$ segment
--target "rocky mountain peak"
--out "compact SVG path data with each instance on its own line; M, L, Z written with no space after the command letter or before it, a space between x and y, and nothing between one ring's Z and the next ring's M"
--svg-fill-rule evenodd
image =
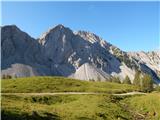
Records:
M2 33L1 41L2 47L2 74L7 74L19 76L49 75L54 75L70 77L86 80L93 79L97 80L99 77L103 80L109 79L112 76L117 76L122 79L123 79L128 75L132 81L136 70L140 70L145 73L150 74L157 83L160 81L156 73L159 73L159 68L157 67L159 63L160 59L159 53L155 52L144 53L144 52L133 54L135 53L130 54L119 49L101 38L93 33L89 32L82 31L74 32L70 29L66 27L61 24L59 24L46 32L40 37L38 41L34 39L14 25L6 26L2 27L1 31Z
M42 35L39 39L39 43L43 45L47 42L49 42L49 41L46 40L50 39L50 42L53 40L60 40L58 38L61 36L72 35L73 34L72 30L68 29L70 28L65 27L61 24L58 25L50 29L46 32L42 34Z
M17 26L13 24L14 25L9 25L1 26L2 29L5 30L9 29L14 30L19 30L19 28Z

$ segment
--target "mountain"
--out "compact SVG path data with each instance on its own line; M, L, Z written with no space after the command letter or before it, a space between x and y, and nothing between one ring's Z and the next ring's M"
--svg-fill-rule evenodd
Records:
M150 68L159 76L160 76L160 51L156 50L158 51L144 52L143 51L137 52L128 52L128 56L129 55L133 57L139 61L140 63L145 64Z
M128 53L119 49L101 38L94 34L89 32L81 31L74 32L70 29L62 25L58 25L45 33L37 40L31 37L26 33L22 31L14 25L9 25L1 27L2 37L1 46L2 44L2 54L1 59L2 63L1 67L2 71L2 75L10 75L18 77L29 76L53 75L70 77L78 79L87 80L99 80L104 81L109 79L110 77L115 76L120 77L121 81L128 75L131 80L133 80L136 70L140 71L144 73L150 74L156 83L160 83L160 80L158 76L160 72L158 65L160 60L160 56L158 52L154 52L153 54L145 53L146 59L142 54L131 52L133 53Z
M51 75L50 72L49 64L46 63L49 62L45 59L41 45L34 39L24 32L23 32L18 28L14 25L10 26L5 26L1 28L1 35L2 33L1 40L1 63L2 75L5 74L9 74L13 76L21 77L25 76L44 75Z

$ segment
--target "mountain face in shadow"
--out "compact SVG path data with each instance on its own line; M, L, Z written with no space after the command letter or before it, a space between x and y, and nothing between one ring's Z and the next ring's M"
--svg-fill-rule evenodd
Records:
M160 71L158 67L155 67L157 63L156 61L160 61L159 52L158 50L153 56L155 63L151 58L153 57L146 57L145 59L141 59L144 57L138 57L136 53L128 53L123 51L111 44L107 42L98 36L92 33L83 31L74 32L68 28L62 25L58 25L45 33L37 40L31 37L26 33L20 30L17 26L13 25L9 25L1 27L1 34L2 32L1 41L2 48L1 55L1 59L2 63L1 67L2 71L2 75L9 75L18 77L37 76L44 76L48 75L55 76L62 76L85 80L99 80L104 81L108 79L113 76L121 77L119 79L124 79L127 75L132 81L134 78L135 72L139 71L150 74L156 83L160 81L158 77ZM144 55L142 54L138 54L138 56ZM153 61L151 66L150 61ZM147 52L145 55L148 56Z

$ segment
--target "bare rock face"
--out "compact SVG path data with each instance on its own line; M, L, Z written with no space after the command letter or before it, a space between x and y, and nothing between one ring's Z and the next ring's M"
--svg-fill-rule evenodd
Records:
M129 52L128 54L136 59L141 63L146 65L152 69L152 70L160 76L160 51L145 52L141 51L142 52Z
M92 33L83 31L74 32L68 28L67 28L62 25L58 25L45 33L37 40L36 40L25 33L15 26L5 26L1 28L2 34L2 74L6 74L15 75L19 77L24 76L52 75L71 77L73 78L85 80L100 80L104 81L109 79L110 77L115 76L120 77L121 81L128 75L132 81L135 73L138 69L144 73L150 74L157 83L160 81L157 75L159 70L158 66L160 59L159 53L147 53L142 54L136 53L128 53L123 51L109 43L104 40L96 35Z
M87 33L83 32L73 33L72 30L61 25L59 25L54 28L50 30L42 36L39 40L40 44L44 47L45 51L45 54L48 59L48 60L52 61L51 66L52 71L54 71L59 75L68 76L72 75L76 77L76 71L84 64L88 63L93 66L94 66L107 74L109 74L113 72L119 72L120 68L119 70L120 63L116 57L111 54L108 50L103 47L102 48L101 42L102 42L99 37L91 33ZM88 80L88 78L85 79Z
M1 54L1 64L2 74L9 74L13 76L28 76L43 75L46 69L47 69L48 74L50 74L50 70L49 69L45 63L46 60L45 60L41 51L42 51L42 47L40 45L36 40L32 38L27 34L23 32L18 28L14 25L10 25L12 26L5 26L1 28L1 34L2 32L1 41L2 51ZM27 74L30 72L24 72L25 70L26 69L32 73L33 74ZM24 69L22 70L19 69Z
M59 25L54 28L49 30L48 32L44 33L40 39L39 38L39 42L44 49L45 55L45 56L51 64L50 63L51 70L54 73L56 73L56 75L68 76L69 75L73 72L75 71L75 69L68 59L71 55L72 53L73 55L72 41L73 35L72 31L68 28L63 27L65 26Z

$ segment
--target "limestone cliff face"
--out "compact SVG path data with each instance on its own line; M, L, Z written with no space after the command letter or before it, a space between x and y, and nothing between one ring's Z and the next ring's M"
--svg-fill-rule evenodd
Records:
M24 32L23 32L18 28L14 25L10 25L12 26L5 26L1 28L1 64L2 74L9 74L13 76L19 76L17 77L26 76L32 76L37 75L50 74L50 71L47 64L46 64L47 62L44 57L42 52L43 52L41 45L34 39ZM23 72L27 70L32 72L26 72L26 75L25 72Z
M145 64L146 65L150 68L159 76L160 76L160 51L156 50L158 51L142 52L144 51L136 52L128 52L128 55L131 56L139 61L139 63Z
M151 75L157 83L160 80L157 76L159 70L157 66L159 63L159 54L155 53L147 56L151 56L143 60L143 56L139 58L137 53L128 53L123 51L109 43L104 40L96 35L92 33L83 31L74 32L68 28L62 25L58 25L45 33L37 40L36 40L25 33L15 26L5 26L1 28L2 36L2 42L1 40L2 48L2 74L6 74L15 75L21 77L21 76L54 75L70 77L78 79L87 80L92 80L90 79L99 80L106 80L113 76L117 76L123 79L128 75L132 81L136 70L140 70ZM154 60L151 59L154 58Z

